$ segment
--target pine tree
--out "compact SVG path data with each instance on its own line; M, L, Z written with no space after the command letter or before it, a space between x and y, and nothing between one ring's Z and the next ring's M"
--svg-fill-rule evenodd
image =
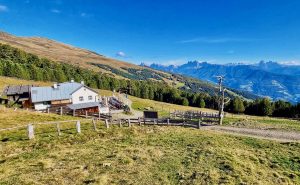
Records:
M233 108L232 106L233 112L238 113L242 113L246 110L245 109L243 102L240 98L236 97L235 99L234 97L233 104Z
M262 98L264 99L260 100L259 106L258 104L259 115L266 116L267 116L271 115L273 110L272 107L271 101L267 98Z
M199 107L201 108L205 108L206 105L204 99L201 98L200 100L200 104Z
M182 98L181 102L182 101L181 105L182 104L184 106L188 106L189 104L189 102L187 98Z

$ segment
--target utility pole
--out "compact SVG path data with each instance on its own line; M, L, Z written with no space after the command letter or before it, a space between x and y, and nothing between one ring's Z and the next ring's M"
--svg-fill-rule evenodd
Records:
M225 90L226 90L222 85L224 78L224 76L217 76L217 78L219 82L218 81L219 85L219 91L220 95L219 102L219 124L222 125L224 114L225 97Z

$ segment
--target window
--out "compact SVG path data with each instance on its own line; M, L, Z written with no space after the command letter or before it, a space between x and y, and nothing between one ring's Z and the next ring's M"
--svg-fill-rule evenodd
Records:
M88 100L92 100L94 98L92 96L88 96Z
M80 96L79 99L79 101L84 101L84 100L83 96Z

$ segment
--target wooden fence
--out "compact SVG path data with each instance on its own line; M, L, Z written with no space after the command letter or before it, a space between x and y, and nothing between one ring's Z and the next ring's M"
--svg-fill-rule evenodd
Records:
M182 121L181 119L172 119L166 118L156 119L152 119L139 118L135 119L104 119L104 126L109 129L111 125L117 125L120 127L130 127L134 125L140 125L138 126L147 125L169 126L180 126L196 128L200 128L202 124L203 123L201 119L195 120L186 120ZM27 135L28 139L34 139L35 137L35 127L38 125L54 125L56 129L58 136L62 135L61 124L68 123L75 123L76 133L81 133L81 124L84 120L84 122L88 122L92 126L93 130L97 131L99 126L98 122L96 121L103 120L103 118L94 118L92 119L77 120L55 121L49 122L35 123L31 123L27 125L12 127L10 128L0 129L0 132L7 131L23 129L27 129Z
M204 122L218 122L220 118L218 113L203 112L199 111L188 111L184 112L180 111L177 111L170 113L170 118L174 118L174 119L178 118L183 120L187 120L200 119Z

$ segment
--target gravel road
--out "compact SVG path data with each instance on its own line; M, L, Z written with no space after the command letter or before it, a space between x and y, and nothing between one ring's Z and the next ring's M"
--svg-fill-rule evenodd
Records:
M202 129L208 130L212 130L221 132L226 133L230 133L234 134L247 136L259 138L270 139L285 142L300 142L300 132L288 131L269 130L265 129L257 129L243 128L224 126L203 126Z

